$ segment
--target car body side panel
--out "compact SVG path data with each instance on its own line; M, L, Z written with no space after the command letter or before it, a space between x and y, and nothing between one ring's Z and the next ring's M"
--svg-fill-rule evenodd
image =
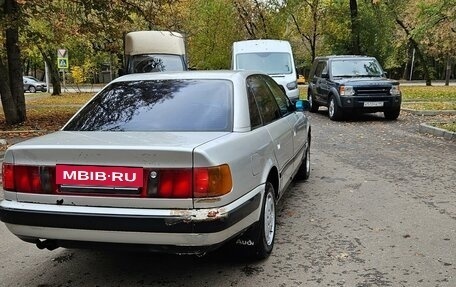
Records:
M276 160L277 158L279 172L280 184L279 188L280 188L279 192L284 189L284 187L288 185L292 178L294 170L293 162L292 162L294 153L293 144L293 135L292 128L287 118L287 117L278 120L267 125L267 128L274 144L274 153Z
M265 163L272 162L276 163L274 155L274 147L272 143L267 129L263 127L248 133L234 133L214 140L196 148L194 152L194 167L214 166L226 163L229 164L233 180L233 188L231 192L223 196L215 198L194 199L194 208L206 208L210 206L222 206L227 204L246 194L257 187L265 183L266 179L262 177L263 174L269 172L270 166Z

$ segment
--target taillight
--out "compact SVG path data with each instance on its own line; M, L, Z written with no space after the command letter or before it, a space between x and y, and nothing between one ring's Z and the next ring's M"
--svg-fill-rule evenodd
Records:
M232 179L230 169L228 165L224 164L219 166L214 167L202 168L195 168L194 173L194 197L202 198L203 197L213 197L220 196L226 194L230 192L232 188Z
M162 170L159 175L158 193L158 197L165 198L192 198L192 174L191 169L183 169L181 170Z
M18 192L31 193L51 193L55 188L54 174L56 170L52 167L36 166L16 165L5 163L3 163L2 174L3 172L3 187L5 190Z
M167 198L190 198L195 197L199 198L220 196L226 194L232 190L232 180L229 166L225 164L220 166L190 169L145 169L145 187L142 196L148 197Z
M11 164L7 163L3 163L2 166L2 178L3 188L4 190L13 191L15 186L14 185L14 166Z

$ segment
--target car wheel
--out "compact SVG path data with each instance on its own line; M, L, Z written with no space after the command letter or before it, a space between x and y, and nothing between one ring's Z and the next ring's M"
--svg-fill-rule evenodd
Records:
M36 88L33 86L29 86L29 91L32 93L36 93Z
M313 96L311 92L309 92L308 95L308 100L310 107L309 111L312 112L317 112L319 108L319 106L314 100Z
M341 119L343 115L342 111L337 104L337 103L334 96L331 96L329 103L328 110L328 114L330 119L336 121Z
M385 110L384 113L384 117L389 120L396 120L398 117L400 113L400 107L399 109L395 109Z
M308 143L307 147L305 151L304 158L300 166L296 175L296 178L299 180L306 180L309 178L310 174L310 138L308 138Z
M274 243L275 237L276 214L275 209L275 194L273 185L269 182L266 182L265 188L265 192L262 205L260 220L253 225L242 235L233 241L237 255L256 260L266 259L272 251Z
M266 182L264 199L262 206L262 210L259 223L257 226L256 235L257 239L255 241L255 253L254 255L256 259L264 259L268 257L272 251L275 238L276 218L275 194L273 185L269 182Z

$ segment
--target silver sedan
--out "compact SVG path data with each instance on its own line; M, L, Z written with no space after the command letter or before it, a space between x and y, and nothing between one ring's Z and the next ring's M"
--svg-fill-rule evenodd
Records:
M27 242L35 243L39 248L76 247L139 247L148 250L179 253L200 254L214 249L228 242L257 258L266 258L273 249L276 224L276 204L293 178L308 179L310 170L310 123L302 110L308 107L307 102L298 101L294 106L273 79L261 73L244 71L190 71L190 72L135 74L118 78L109 84L76 113L60 131L14 145L7 150L3 165L3 183L4 199L0 204L0 218L12 233Z

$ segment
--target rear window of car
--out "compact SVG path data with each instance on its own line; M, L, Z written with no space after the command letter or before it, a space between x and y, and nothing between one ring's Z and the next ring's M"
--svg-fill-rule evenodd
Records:
M225 80L206 80L157 80L118 82L111 84L103 90L69 121L63 130L68 131L232 131L232 97L233 91L232 82Z

